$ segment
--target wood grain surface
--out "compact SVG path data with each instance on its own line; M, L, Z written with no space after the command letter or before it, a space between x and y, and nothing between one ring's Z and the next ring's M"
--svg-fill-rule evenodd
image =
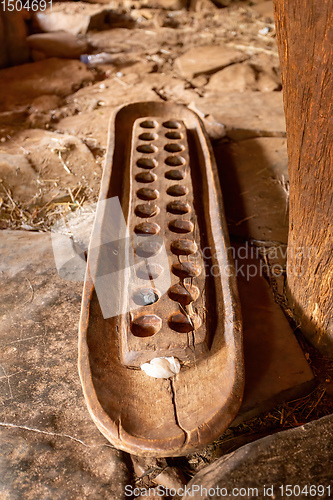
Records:
M333 322L332 318L333 306L331 282L333 270L332 235L333 201L332 142L333 137L332 118L333 61L332 50L333 28L333 3L329 0L296 0L292 2L285 0L275 0L275 11L278 43L282 74L287 132L290 181L290 210L287 283L289 299L295 320L309 340L325 354L333 356Z

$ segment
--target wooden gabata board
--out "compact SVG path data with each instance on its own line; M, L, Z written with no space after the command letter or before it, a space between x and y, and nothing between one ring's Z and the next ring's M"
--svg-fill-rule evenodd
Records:
M117 110L110 122L109 141L96 217L88 255L88 263L84 286L79 336L79 369L83 390L89 411L98 428L114 446L129 453L148 456L179 456L198 450L214 440L227 428L237 414L242 398L244 383L241 316L237 289L216 165L210 144L201 121L195 113L180 105L157 102L141 102L127 105ZM140 367L156 358L174 358L180 367L178 373L168 378L149 377Z

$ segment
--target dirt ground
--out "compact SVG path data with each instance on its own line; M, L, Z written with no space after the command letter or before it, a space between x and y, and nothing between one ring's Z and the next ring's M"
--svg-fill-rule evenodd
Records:
M218 9L212 2L199 2L196 11L141 8L144 2L136 1L128 4L127 12L136 21L131 29L122 27L99 31L89 31L79 38L88 42L92 54L106 52L114 56L114 63L86 66L78 61L62 59L49 59L1 71L1 95L0 118L1 228L48 229L58 214L97 199L107 139L108 118L115 107L136 100L166 100L193 105L205 114L205 107L217 92L227 93L231 91L258 92L281 90L274 25L271 15L272 6L270 2L261 2L267 12L262 15L249 6L250 2L238 2L227 8ZM193 47L222 46L236 53L237 59L227 56L225 74L221 76L217 64L195 76L182 71L174 61ZM74 4L77 12L96 6L78 2ZM68 3L53 6L66 12ZM206 59L204 53L198 65Z
M0 229L49 232L60 217L83 207L88 207L97 201L106 149L109 116L116 107L131 102L145 100L172 101L187 105L199 112L204 119L218 160L222 148L239 149L242 141L260 140L270 152L282 151L286 162L286 149L280 73L272 6L272 2L265 0L231 2L228 6L203 0L192 3L192 11L180 7L182 2L133 0L119 3L113 1L112 8L121 13L112 24L75 34L89 55L109 53L109 63L87 64L78 59L46 58L20 66L0 70ZM292 325L317 379L317 386L311 394L295 401L276 406L273 410L230 429L216 442L202 452L184 458L167 460L188 479L208 463L248 442L278 430L295 427L315 418L331 413L333 409L332 370L330 364L305 342L296 325ZM270 193L273 185L280 189L281 213L263 238L259 225L241 233L243 213L234 224L234 235L240 238L265 239L267 244L286 244L287 232L288 179L287 173L278 179L272 174L267 181L265 192ZM167 461L159 460L133 466L137 484L156 485L155 477L166 467ZM91 16L101 9L101 4L75 2L75 14ZM54 9L65 16L58 22L61 30L74 10L66 2L55 4ZM283 295L276 288L273 293L287 311ZM223 65L213 61L222 59Z

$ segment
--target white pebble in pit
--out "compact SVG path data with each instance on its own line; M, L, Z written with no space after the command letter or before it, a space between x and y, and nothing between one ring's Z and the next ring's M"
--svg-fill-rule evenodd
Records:
M150 361L150 363L144 363L141 368L148 376L156 378L162 378L166 379L171 377L180 372L180 364L178 359L173 357L161 357L159 358L155 358Z

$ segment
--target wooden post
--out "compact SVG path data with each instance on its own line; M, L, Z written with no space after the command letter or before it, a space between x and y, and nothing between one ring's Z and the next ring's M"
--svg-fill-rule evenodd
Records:
M8 5L4 6L1 1L0 6L0 68L23 64L29 61L30 53L26 38L29 35L26 22L31 16L31 13L23 9L19 11L8 11Z
M333 32L333 2L329 0L275 0L275 16L283 85L284 101L287 129L288 157L290 180L290 215L288 249L287 294L294 317L309 341L327 355L333 356L333 311L332 288L333 262L332 239L333 205L333 186L332 151L333 128L332 123L333 80L332 76L333 64L332 50Z

